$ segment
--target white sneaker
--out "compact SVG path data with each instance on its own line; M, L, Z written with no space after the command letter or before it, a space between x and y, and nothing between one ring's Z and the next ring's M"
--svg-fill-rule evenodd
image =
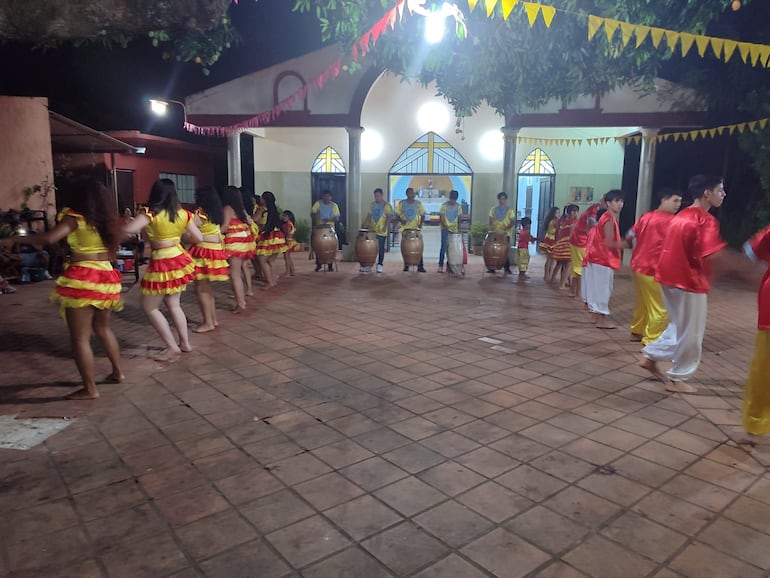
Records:
M360 268L359 266L359 272L361 273L365 272L365 267L361 266Z
M378 273L382 273L383 269L383 266L381 264L377 264L376 268L376 272Z
M362 267L362 272L367 273L369 273L371 270L371 268L367 266L368 267Z

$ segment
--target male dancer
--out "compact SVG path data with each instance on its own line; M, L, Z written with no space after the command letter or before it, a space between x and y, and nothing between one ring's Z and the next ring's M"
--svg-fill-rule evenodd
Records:
M581 300L582 264L584 259L589 230L596 224L598 209L605 208L603 200L590 206L581 214L570 236L570 251L572 266L572 279L570 291L571 296Z
M490 230L499 233L505 233L508 238L508 245L510 245L512 230L516 223L516 218L515 211L507 205L508 196L504 191L497 194L498 205L491 208L488 221ZM506 275L512 274L509 258L507 258L503 268ZM493 269L488 272L495 273Z
M456 190L449 191L449 200L441 204L440 212L441 239L438 268L438 272L443 274L444 268L444 261L447 251L449 233L457 233L459 229L459 217L463 214L462 207L457 201L459 194Z
M398 205L397 214L401 223L401 231L409 229L421 229L425 213L425 209L420 201L416 199L416 193L412 187L408 187L405 192L407 198ZM418 267L418 272L425 273L423 258L421 257ZM405 272L409 271L409 266L405 265L403 270Z
M392 206L388 202L384 201L384 196L382 188L376 188L373 193L374 197L374 201L371 205L370 210L364 221L364 227L373 226L378 242L378 259L376 269L376 273L382 273L383 269L384 254L388 233L388 221L393 212Z

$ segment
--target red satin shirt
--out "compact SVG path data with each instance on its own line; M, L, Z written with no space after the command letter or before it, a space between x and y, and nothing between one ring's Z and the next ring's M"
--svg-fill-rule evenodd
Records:
M760 285L758 297L758 328L761 330L770 330L770 224L749 240L747 244L750 248L756 258L763 260L768 262L768 268L764 276Z
M699 207L689 207L679 212L671 221L656 269L655 280L662 284L695 293L708 293L711 285L711 268L707 258L725 247L727 243L721 238L719 223L709 212Z
M671 219L676 215L660 210L655 210L644 214L634 225L631 230L636 240L630 264L631 270L639 274L654 277L657 264L660 257L663 244Z
M614 226L613 240L619 243L620 239L619 225L617 221L611 212L607 211L601 217L598 222L589 234L585 254L584 263L602 265L616 270L620 268L621 262L621 250L608 246L604 230L606 224L610 223Z
M598 202L588 207L580 216L570 236L570 244L577 247L585 247L587 243L588 229L588 219L595 219L600 206Z

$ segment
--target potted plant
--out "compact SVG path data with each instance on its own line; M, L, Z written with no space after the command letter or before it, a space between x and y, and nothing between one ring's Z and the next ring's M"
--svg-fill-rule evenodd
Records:
M306 219L299 219L295 224L295 241L299 244L298 250L303 251L307 250L310 237L311 227L309 221Z
M472 249L473 254L482 255L482 247L489 228L487 224L481 223L472 223L470 227L470 233Z

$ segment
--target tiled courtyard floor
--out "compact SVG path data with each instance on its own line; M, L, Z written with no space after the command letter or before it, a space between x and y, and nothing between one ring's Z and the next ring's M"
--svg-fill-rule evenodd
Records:
M770 445L746 453L727 437L740 420L741 391L754 340L755 292L722 286L712 293L699 396L668 395L636 365L639 345L628 341L627 326L633 299L627 271L617 277L613 307L620 329L603 332L592 327L578 305L541 281L542 262L535 260L532 280L524 285L485 275L476 257L463 280L436 274L402 273L396 254L390 254L383 275L358 275L356 263L342 263L338 273L312 273L312 264L298 255L298 276L281 280L277 291L256 293L247 315L230 315L229 287L219 286L220 326L214 333L192 336L196 351L167 366L149 360L159 343L140 311L138 286L126 293L127 307L115 320L130 378L122 385L101 385L102 398L94 402L62 402L77 377L64 324L46 298L51 282L19 287L17 294L0 296L0 413L26 417L72 417L70 426L29 451L0 449L0 576L111 577L413 577L691 577L748 578L766 576L770 561ZM200 319L193 291L182 299L191 322ZM109 371L102 356L98 371Z

